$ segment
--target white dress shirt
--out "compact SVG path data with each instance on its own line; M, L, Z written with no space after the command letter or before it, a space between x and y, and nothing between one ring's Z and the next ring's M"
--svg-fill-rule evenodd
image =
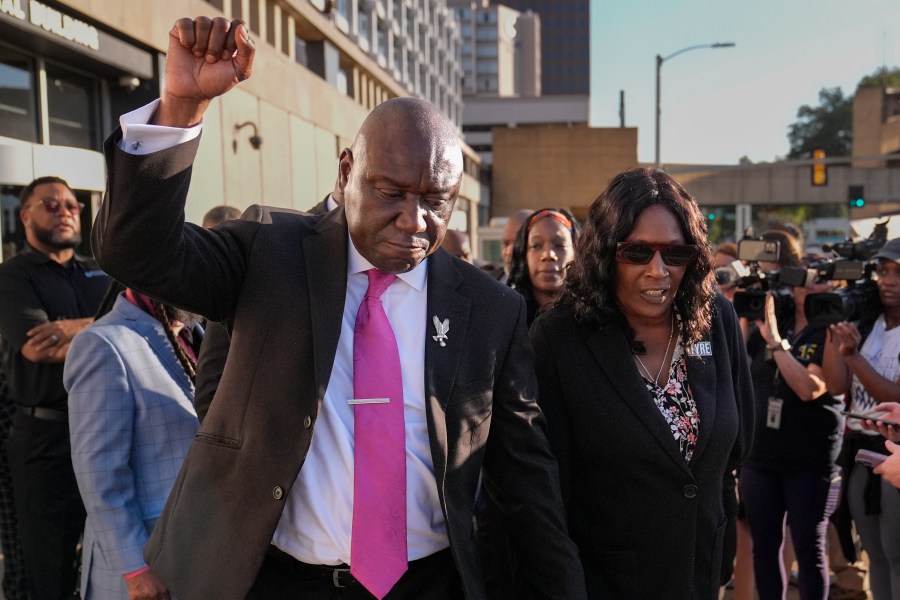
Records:
M349 564L353 505L353 408L348 402L353 396L353 334L357 312L368 285L365 271L373 267L348 240L347 286L340 337L330 378L314 429L309 451L292 489L273 538L273 544L302 562L313 564ZM401 274L382 295L382 301L397 340L402 374L406 435L408 560L417 560L448 547L449 542L435 478L427 427L424 375L425 344L427 335L427 259L410 272ZM201 124L187 129L147 125L158 104L158 100L119 118L123 134L120 148L131 154L148 154L189 141L200 135Z
M349 241L348 280L340 336L331 375L315 427L306 460L288 497L286 506L273 539L276 546L303 562L313 564L349 564L352 523L354 458L353 453L354 418L352 405L347 403L353 396L353 338L356 315L368 285L365 271L373 267ZM422 558L449 546L444 519L440 506L428 437L425 407L424 369L426 330L427 259L411 271L399 275L382 296L383 305L397 339L402 373L406 433L408 560Z

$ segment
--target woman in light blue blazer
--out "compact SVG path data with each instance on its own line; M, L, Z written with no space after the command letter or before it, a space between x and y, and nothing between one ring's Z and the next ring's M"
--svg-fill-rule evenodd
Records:
M73 466L87 514L84 539L81 591L83 600L111 600L169 597L165 586L148 568L141 555L199 425L193 403L196 351L203 331L190 316L115 283L107 295L96 321L73 339L65 364L64 383L69 395L69 418Z

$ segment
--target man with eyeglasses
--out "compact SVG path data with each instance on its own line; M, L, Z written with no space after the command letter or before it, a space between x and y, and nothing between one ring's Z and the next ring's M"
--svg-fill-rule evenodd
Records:
M67 394L63 386L63 364L72 338L91 322L110 281L93 260L74 252L81 240L80 218L83 207L65 180L50 176L35 179L20 193L20 214L27 242L22 252L0 265L0 337L8 352L4 366L12 399L17 405L7 443L19 536L22 547L29 596L33 600L54 600L72 597L77 585L76 547L84 525L85 514L72 468L68 432Z

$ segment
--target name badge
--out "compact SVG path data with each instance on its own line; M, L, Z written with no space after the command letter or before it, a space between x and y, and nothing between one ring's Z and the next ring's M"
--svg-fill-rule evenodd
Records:
M710 341L701 341L696 343L690 348L689 353L692 356L699 356L703 357L712 356L712 347Z
M777 430L780 429L783 401L782 399L775 397L770 397L768 400L768 408L766 422L766 427Z
M91 278L96 277L106 276L105 272L101 270L90 270L92 271L87 271L84 273L85 277Z

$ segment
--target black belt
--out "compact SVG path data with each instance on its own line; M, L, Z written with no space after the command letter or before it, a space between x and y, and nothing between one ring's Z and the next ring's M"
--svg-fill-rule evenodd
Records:
M331 566L327 565L314 565L301 562L271 544L266 554L281 568L296 577L330 583L337 588L362 586L362 584L351 574L349 565L343 564Z
M33 418L41 420L54 421L68 421L68 415L66 411L62 411L39 406L27 406L19 405L18 409L20 413Z

